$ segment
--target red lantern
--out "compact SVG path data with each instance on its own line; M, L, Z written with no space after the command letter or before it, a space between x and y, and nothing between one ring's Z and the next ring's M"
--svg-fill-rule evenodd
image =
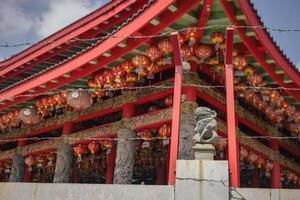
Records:
M115 79L114 72L110 69L106 69L103 73L104 78L105 82L105 83L109 85L113 83Z
M292 116L293 121L296 123L300 123L300 112L298 111L296 111Z
M131 73L127 74L126 78L126 82L131 83L136 83L138 79L138 75L134 72L129 72Z
M171 126L167 125L164 125L160 127L158 131L158 136L164 138L169 138L171 135Z
M103 140L102 143L103 148L108 149L112 148L113 144L111 140Z
M99 144L97 142L93 141L92 142L88 144L88 148L91 153L93 154L98 153L99 149Z
M45 161L45 157L42 155L37 155L35 158L37 165L38 168L42 168L44 165Z
M82 145L80 144L78 145L73 148L75 153L76 153L77 157L78 157L77 161L80 162L82 161L82 156L85 152L85 147Z
M29 172L33 171L32 170L32 167L35 163L35 158L33 156L29 156L25 159L25 163L27 167Z
M143 55L137 55L132 58L132 63L137 67L143 67L141 68L148 66L150 62L149 58L147 56Z
M194 50L197 57L203 61L203 60L208 58L212 56L213 52L210 46L205 44L201 44L197 46L196 46Z
M78 89L76 90L70 91L67 98L67 104L74 108L78 111L80 111L89 107L92 105L93 101L92 95L88 91L80 89Z
M167 107L171 107L173 104L173 96L171 95L166 98L165 99L164 103Z
M212 43L217 44L219 44L223 42L225 38L223 33L221 32L214 32L212 33L210 38Z
M96 88L97 87L97 83L95 79L94 78L90 78L87 82L88 86L92 88Z
M112 72L115 77L115 81L114 79L115 82L120 82L122 77L124 77L126 75L126 71L122 69L122 66L120 65L118 65L112 68Z
M180 33L179 36L179 41L180 45L183 45L186 39L184 34Z
M189 46L185 44L185 45L182 46L181 49L182 56L184 60L187 60L192 57L194 53L193 46Z
M244 74L247 76L253 76L254 75L256 71L255 68L249 66L244 69Z
M291 105L289 105L284 109L284 113L289 116L291 117L296 111L296 110L295 106Z
M266 171L269 172L273 169L274 165L272 164L274 163L269 160L267 160L265 166Z
M239 50L238 49L234 47L232 52L232 56L235 57L239 54Z
M121 68L127 73L128 73L132 72L135 68L132 62L128 60L125 61L121 63Z
M235 57L233 57L232 62L235 68L239 70L243 70L246 66L247 68L248 62L248 61L246 57L242 55L238 55Z
M240 150L240 160L243 161L248 157L248 151L243 147L241 147Z
M214 145L215 145L216 148L221 151L224 151L227 146L227 139L225 138L219 138Z
M154 61L160 58L161 57L161 53L159 49L156 45L152 45L148 47L146 51L146 55L152 60L150 61Z
M263 167L264 167L265 163L265 159L259 156L258 157L256 161L257 166L259 169Z
M271 120L274 120L276 115L275 111L270 107L268 107L265 109L265 113L267 117Z
M158 47L161 52L166 56L169 56L171 54L173 50L172 45L169 39L165 39L158 42Z
M199 40L199 32L197 28L198 27L188 27L185 32L185 37L189 42L189 46L190 46L196 43L197 40Z
M142 130L139 134L140 138L144 140L151 140L153 137L151 131L147 129Z
M250 76L247 77L249 78L247 78L251 86L261 86L263 83L263 79L262 75L258 74L254 74Z
M149 64L146 68L146 72L148 76L153 76L157 71L158 73L159 67L156 63L155 63L153 62Z
M254 164L257 160L258 158L257 154L256 154L253 152L251 150L248 156L249 158L248 159L250 163L250 164Z
M271 90L269 96L269 98L272 103L276 103L277 101L280 97L280 93L276 90Z
M20 111L19 118L26 124L33 125L31 124L36 124L40 121L41 117L39 114L37 109L32 107L28 108L25 108Z
M106 83L106 78L105 80L104 73L102 72L100 73L95 76L95 80L97 84L97 88L102 88L105 83Z

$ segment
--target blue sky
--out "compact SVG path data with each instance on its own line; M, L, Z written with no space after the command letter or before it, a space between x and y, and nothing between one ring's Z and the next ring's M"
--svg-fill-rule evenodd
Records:
M109 0L0 0L1 5L0 14L0 44L13 44L27 42L36 42L62 28L72 22L80 18L99 7ZM266 26L277 28L295 28L300 29L300 14L299 10L300 6L300 0L250 0L253 2ZM273 32L270 33L275 39L279 45L295 64L297 64L300 70L300 32ZM19 52L25 47L20 48L0 48L0 59L1 60Z

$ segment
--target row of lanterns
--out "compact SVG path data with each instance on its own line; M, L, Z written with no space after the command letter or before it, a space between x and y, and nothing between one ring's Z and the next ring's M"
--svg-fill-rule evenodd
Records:
M56 161L56 155L52 153L50 153L45 155L41 155L33 156L31 155L25 158L25 164L29 172L31 172L33 169L33 167L37 167L39 170L43 168L43 167L50 168L54 169L55 159Z
M289 185L298 186L299 188L300 184L300 180L298 175L288 170L284 169L282 169L281 172L281 180L285 183Z

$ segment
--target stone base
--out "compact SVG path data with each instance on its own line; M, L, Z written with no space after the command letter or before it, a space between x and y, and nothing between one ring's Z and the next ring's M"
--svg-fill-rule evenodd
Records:
M216 152L214 146L211 144L195 144L193 147L195 155L195 159L198 160L213 160L214 158L214 156Z
M176 174L175 195L175 199L178 200L229 200L229 196L228 165L228 161L201 160L177 160L176 167Z

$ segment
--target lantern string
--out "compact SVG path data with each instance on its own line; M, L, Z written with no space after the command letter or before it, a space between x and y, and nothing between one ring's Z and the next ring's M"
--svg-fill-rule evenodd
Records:
M101 39L114 38L128 38L135 39L152 38L156 38L170 36L173 31L166 31L159 34L149 35L119 35L115 34L107 36L102 36L90 38L80 38L76 37L66 41L52 40L47 41L31 42L23 42L14 44L10 44L7 42L0 44L0 48L11 48L24 46L39 45L37 44L46 45L55 43L62 44L70 44L70 43L79 41L84 42L90 42L97 41ZM257 26L239 25L218 24L214 25L205 26L197 27L193 27L193 29L202 30L217 28L222 28L245 29L259 29L272 31L283 32L300 32L300 28L277 28L265 26ZM187 30L188 28L177 29L178 32L183 32Z
M21 97L35 97L43 95L52 95L64 91L85 90L90 92L101 91L108 91L108 92L112 91L133 90L154 89L170 89L174 88L174 85L149 85L147 86L140 86L128 87L108 88L95 89L89 88L71 88L61 89L54 91L50 91L41 93L27 94L16 95L10 98L5 99L1 99L1 96L0 99L0 103L6 100L10 101ZM300 88L286 87L276 87L256 86L234 86L235 89L243 89L264 90L270 90L289 91L300 91ZM181 86L191 86L201 88L226 88L226 85L212 85L192 84L184 84Z

